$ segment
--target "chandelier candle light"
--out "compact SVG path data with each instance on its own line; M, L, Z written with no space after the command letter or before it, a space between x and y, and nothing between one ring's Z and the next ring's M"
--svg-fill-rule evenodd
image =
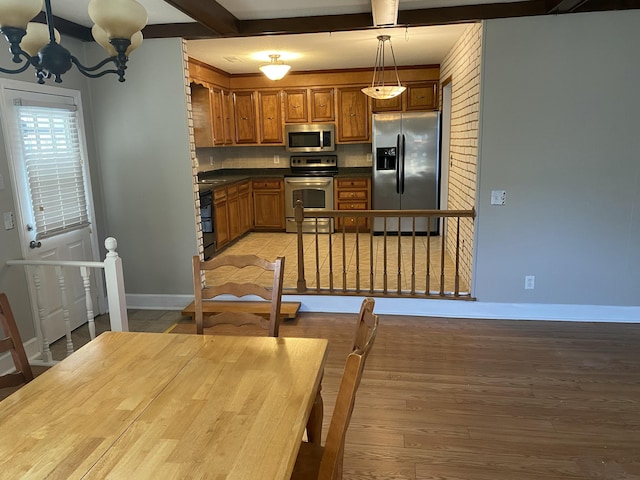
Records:
M287 73L292 66L285 64L279 59L280 55L276 54L270 54L269 56L271 60L270 63L261 65L260 64L259 68L269 79L274 80L279 80L283 78Z
M95 24L92 29L93 38L108 52L109 57L92 67L86 67L64 47L60 45L60 35L54 27L54 19L51 8L51 0L0 0L0 30L10 45L9 49L15 63L24 63L16 69L0 68L0 73L17 74L25 71L31 66L35 67L38 83L43 84L46 79L53 77L56 83L62 83L61 76L75 65L82 74L91 78L97 78L109 73L115 73L121 82L125 81L124 75L129 54L142 43L141 29L147 24L147 13L143 6L134 0L91 0L88 7L89 16ZM45 6L46 24L31 22ZM115 68L102 68L111 63L115 64Z
M378 43L372 83L370 87L363 88L362 92L371 97L377 99L388 99L393 98L401 94L407 88L401 85L399 77L394 52L389 35L381 35L377 37ZM386 42L388 42L392 56L397 85L385 85L384 75L385 63L385 54L384 47Z

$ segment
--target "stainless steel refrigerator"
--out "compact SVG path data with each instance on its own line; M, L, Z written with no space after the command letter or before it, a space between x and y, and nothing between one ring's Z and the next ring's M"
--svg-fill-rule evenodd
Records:
M435 209L439 207L440 112L409 112L407 113L381 113L373 115L373 210ZM390 233L398 232L398 218L387 218L386 231ZM412 218L401 219L400 232L412 232ZM416 219L416 233L427 233L427 219ZM382 232L384 228L384 217L376 217L374 221L374 233ZM432 218L429 230L434 234L438 232L438 221Z

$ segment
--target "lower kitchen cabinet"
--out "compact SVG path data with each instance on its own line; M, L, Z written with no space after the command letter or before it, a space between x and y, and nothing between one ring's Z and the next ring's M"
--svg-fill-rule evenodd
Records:
M213 190L214 222L214 231L216 239L216 250L218 250L230 242L229 227L229 214L227 198L227 188L222 188Z
M336 178L334 188L335 195L334 202L336 210L370 210L370 179L367 177L354 177L352 178ZM347 231L355 231L357 226L359 232L368 231L369 227L368 220L363 217L338 217L335 226L336 231L340 231L344 228Z
M238 193L238 184L227 187L227 196L228 214L229 218L228 222L229 228L229 240L232 241L240 236L242 232L241 230L239 198Z
M239 208L240 226L241 234L245 233L253 229L254 220L253 219L253 208L251 194L251 182L247 180L238 184L238 198Z
M264 231L283 231L285 227L284 202L284 186L283 179L275 178L264 178L252 180L253 201L254 215L254 229Z

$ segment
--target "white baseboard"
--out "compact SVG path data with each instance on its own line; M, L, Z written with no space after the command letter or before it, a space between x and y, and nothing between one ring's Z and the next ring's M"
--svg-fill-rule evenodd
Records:
M379 314L396 315L429 316L457 318L566 321L605 322L640 323L640 306L575 305L561 304L521 304L455 300L400 298L388 298L376 297L375 311ZM325 296L303 295L283 295L283 301L301 301L301 311L339 313L351 313L358 312L364 296ZM127 308L142 309L181 310L193 300L193 296L187 295L127 295Z

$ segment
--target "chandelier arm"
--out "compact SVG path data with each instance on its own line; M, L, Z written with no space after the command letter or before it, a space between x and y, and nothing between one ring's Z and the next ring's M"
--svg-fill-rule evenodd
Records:
M32 57L25 52L21 50L18 52L14 52L14 57L13 61L17 63L20 61L20 56L23 56L25 59L25 63L16 69L7 69L0 67L0 72L7 74L18 74L26 71L29 67L33 65Z
M98 78L111 73L119 75L119 81L124 82L124 71L126 67L124 65L120 66L118 65L117 56L110 57L105 59L93 67L86 67L82 65L76 57L72 56L71 61L78 69L82 74L90 78ZM116 66L116 69L108 69L96 73L92 73L106 65L112 61Z

